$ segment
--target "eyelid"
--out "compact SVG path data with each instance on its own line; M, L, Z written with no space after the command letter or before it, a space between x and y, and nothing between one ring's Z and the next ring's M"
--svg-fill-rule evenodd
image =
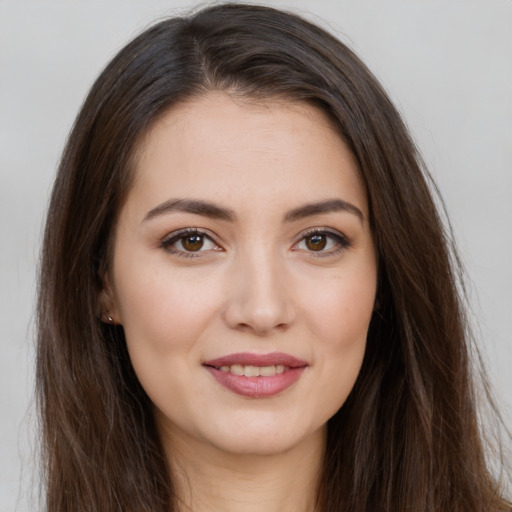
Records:
M169 253L180 257L191 258L200 257L212 251L225 251L215 238L218 238L207 229L187 227L173 231L164 236L157 245ZM352 244L351 240L344 234L336 229L325 227L314 227L301 232L297 237L291 248L292 251L302 251L313 257L325 257L334 255L350 247ZM215 245L215 249L210 249L194 251L187 251L178 249L172 246L181 239L192 235L199 235L208 239ZM307 238L316 235L323 235L331 238L336 243L336 247L326 250L315 251L304 249L299 249L297 246Z
M188 236L199 235L208 239L216 246L214 250L222 250L221 246L215 239L214 235L206 229L186 227L169 233L160 240L159 247L171 254L179 256L179 257L192 258L203 256L205 252L210 252L211 250L186 251L178 249L172 246L181 239Z
M324 235L333 238L337 244L336 248L325 251L303 251L308 253L308 255L315 257L324 257L331 256L351 247L352 243L350 239L344 234L336 229L324 227L315 227L302 232L298 235L297 239L292 246L292 250L296 251L301 250L296 248L299 243L303 241L308 237L316 235Z
M211 234L207 230L195 227L187 227L185 228L178 229L167 234L161 239L162 243L168 243L174 240L187 235L203 235L212 238Z

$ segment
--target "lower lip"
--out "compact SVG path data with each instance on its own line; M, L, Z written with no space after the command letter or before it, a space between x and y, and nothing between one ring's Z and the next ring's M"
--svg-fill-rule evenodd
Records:
M300 377L305 367L291 368L282 373L271 376L248 377L235 375L229 372L218 370L217 368L206 366L206 368L220 384L234 393L248 397L255 398L266 398L274 396L282 392L294 384Z

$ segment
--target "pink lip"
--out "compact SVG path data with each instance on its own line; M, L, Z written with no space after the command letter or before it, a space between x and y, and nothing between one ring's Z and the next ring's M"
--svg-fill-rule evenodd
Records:
M237 394L253 398L267 398L278 394L291 386L300 378L308 363L287 354L281 353L260 354L246 353L238 353L216 359L207 361L203 365L222 386ZM221 366L232 366L230 365L261 366L284 365L286 370L282 373L271 376L265 376L251 377L239 376L219 370Z
M230 366L235 364L253 366L260 366L283 365L292 368L296 368L308 366L307 362L296 358L288 354L275 352L277 353L262 354L246 353L236 353L216 359L207 361L203 363L206 366L211 366L219 368L222 366Z

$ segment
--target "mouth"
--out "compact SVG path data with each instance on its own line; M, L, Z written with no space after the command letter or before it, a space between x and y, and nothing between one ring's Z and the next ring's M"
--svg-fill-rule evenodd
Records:
M231 366L224 365L220 367L214 367L218 370L224 372L228 372L234 375L240 376L251 377L260 377L258 376L268 377L276 375L281 374L285 371L291 368L283 365L256 366L248 365L242 365L236 364Z
M310 365L306 362L284 353L274 353L261 355L248 353L239 353L212 360L206 361L203 365L211 374L219 384L230 391L251 398L268 398L281 393L293 385L301 376L304 370Z

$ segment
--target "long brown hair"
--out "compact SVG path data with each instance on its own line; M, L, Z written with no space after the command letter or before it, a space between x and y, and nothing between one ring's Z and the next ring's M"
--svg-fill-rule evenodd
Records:
M214 89L253 98L282 97L315 105L329 115L356 158L367 189L373 233L379 257L379 285L377 306L370 327L362 370L348 400L328 423L328 441L319 498L322 511L459 511L506 510L495 480L490 474L476 410L469 341L458 284L458 262L432 197L430 181L400 116L372 74L346 46L321 29L292 14L265 7L229 4L204 9L192 16L165 20L151 27L123 48L95 82L76 120L65 149L54 186L46 226L40 274L38 313L37 385L42 428L47 510L51 512L75 511L169 512L176 509L171 476L154 423L151 403L135 376L125 345L122 327L103 324L99 303L102 277L110 262L110 248L117 214L130 186L138 146L150 126L174 104Z

